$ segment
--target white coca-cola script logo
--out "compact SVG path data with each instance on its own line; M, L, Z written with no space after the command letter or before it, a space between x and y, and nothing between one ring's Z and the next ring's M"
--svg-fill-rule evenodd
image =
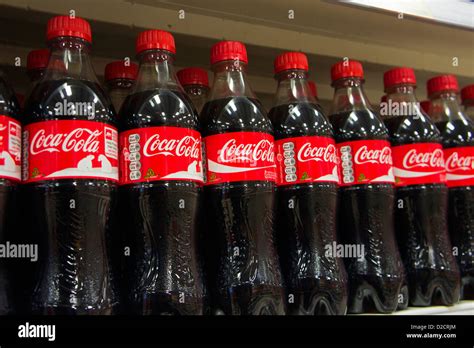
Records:
M94 153L98 152L100 144L98 138L102 133L102 131L96 130L92 130L85 128L77 128L68 133L56 133L46 134L44 129L38 131L33 137L30 147L30 151L33 156L43 152L79 152Z
M452 172L458 170L470 170L474 169L474 157L472 156L459 156L458 152L453 152L446 160L446 168L448 172Z
M180 139L164 139L160 138L160 134L155 134L148 139L145 143L143 152L145 156L150 157L158 155L171 156L184 157L188 157L196 159L199 159L200 150L201 148L200 143L200 139L192 136L185 136Z
M325 147L317 147L319 146L312 147L311 143L307 142L301 147L298 153L298 162L305 162L313 160L317 162L320 161L329 162L337 164L336 148L333 144L329 144Z
M375 150L370 149L365 145L358 149L355 155L355 160L354 158L356 164L364 164L368 163L379 164L385 164L392 165L392 160L391 151L390 147L386 146L381 149L373 149Z
M418 167L444 167L443 158L443 153L441 149L437 149L432 152L419 152L415 149L410 149L405 155L403 162L403 167L408 169Z
M237 144L236 139L232 139L225 143L219 152L219 162L223 163L234 162L232 163L247 162L266 161L270 162L274 162L274 151L273 149L274 145L272 141L266 140L261 140L255 144Z

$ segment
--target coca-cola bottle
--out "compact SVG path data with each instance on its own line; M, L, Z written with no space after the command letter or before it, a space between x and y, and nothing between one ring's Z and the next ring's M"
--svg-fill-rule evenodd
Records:
M273 127L261 104L256 98L247 81L246 69L248 60L245 46L241 42L231 41L222 41L211 47L211 62L214 73L214 79L209 100L205 105L201 114L205 147L207 158L207 183L205 187L205 193L208 227L206 237L207 268L213 299L213 308L216 313L254 315L262 314L285 314L284 292L274 240L274 189L276 177L274 155Z
M198 113L200 113L207 99L209 92L209 88L208 75L206 70L200 68L194 67L189 68L181 69L177 74L179 81L183 87L186 93L191 100Z
M464 87L461 91L461 95L462 103L464 107L464 113L469 117L471 121L474 121L474 83L473 85L469 85Z
M452 252L447 229L447 195L446 178L440 132L426 114L421 110L414 93L416 82L414 71L409 68L395 68L384 73L384 85L391 107L385 121L390 133L393 155L396 192L395 217L397 237L408 279L410 304L414 306L426 306L436 303L451 305L459 300L459 272Z
M461 299L474 299L474 124L463 113L458 102L458 95L459 89L456 77L452 75L442 75L430 79L427 83L428 96L431 100L430 117L441 132L447 176L448 196L448 227L461 275Z
M205 295L198 249L198 218L203 180L201 141L197 113L178 82L173 64L176 51L174 39L170 33L160 30L148 30L139 34L136 43L136 50L140 64L136 84L123 104L120 115L120 151L121 155L120 178L121 214L127 234L127 244L130 248L128 271L130 289L129 298L132 312L140 314L161 314L194 315L203 314L205 307Z
M18 222L18 185L21 179L21 133L20 108L14 92L10 85L6 81L2 71L0 73L0 244L3 245L14 238L17 231ZM0 315L10 314L15 309L12 288L13 274L10 264L6 258L0 258Z
M104 78L106 83L106 87L115 109L118 113L125 99L130 92L137 77L138 67L136 63L122 60L120 61L115 61L107 64L105 68Z
M406 289L402 289L404 273L394 234L393 207L394 201L392 159L387 129L374 111L363 90L363 69L361 63L353 60L346 60L332 66L331 75L335 90L330 119L334 130L340 164L341 187L339 191L339 236L343 244L342 256L344 257L349 280L349 299L348 312L355 313L374 310L385 313L395 311L399 300L406 295Z
M28 212L31 225L35 230L39 244L38 269L36 273L36 284L32 297L32 309L34 313L51 314L112 314L118 305L110 259L109 243L111 222L114 213L118 178L118 135L115 116L111 102L97 81L89 54L91 47L91 30L88 22L78 17L58 16L48 20L47 37L51 55L45 75L35 86L26 102L24 114L23 157L24 204L29 204Z
M326 255L326 249L336 243L336 216L338 181L339 183L337 153L331 125L317 104L307 80L308 70L307 56L298 52L286 52L275 58L274 69L278 85L274 106L268 114L274 126L277 172L277 205L276 214L277 238L280 254L280 259L287 289L288 313L293 314L345 314L347 306L347 278L342 259L332 255Z
M50 49L38 49L29 52L27 58L27 73L31 83L32 83L33 87L35 83L42 79L47 68L50 56Z

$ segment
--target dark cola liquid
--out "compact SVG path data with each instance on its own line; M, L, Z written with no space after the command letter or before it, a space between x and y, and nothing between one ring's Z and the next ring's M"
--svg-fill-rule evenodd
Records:
M451 248L447 228L448 191L445 184L429 184L427 185L414 185L396 188L396 201L395 218L398 243L407 274L409 290L410 304L414 306L428 306L432 304L452 305L458 301L460 289L459 282L459 274ZM420 114L415 116L401 116L390 118L385 121L390 133L392 146L422 142L440 142L440 135L435 125L424 115Z
M248 182L235 182L205 186L206 232L205 238L206 262L211 292L213 312L229 314L254 315L263 314L269 315L285 314L284 292L276 248L274 244L274 183L265 181L252 181ZM203 136L236 131L257 131L273 133L272 126L258 100L242 97L234 97L210 101L204 106L201 116L203 127Z
M452 187L448 189L448 223L452 246L458 249L456 257L461 274L461 299L474 299L474 186L465 186L463 187ZM463 146L474 146L474 126L470 121L462 120L455 120L448 122L440 122L436 124L442 135L444 149Z
M27 220L27 233L33 242L39 244L39 257L36 267L32 297L32 312L40 314L111 314L117 311L118 299L116 294L114 274L112 268L110 242L113 237L113 218L115 214L117 189L116 184L110 181L91 179L60 179L42 181L23 185L23 198L28 205ZM93 103L95 108L94 121L115 125L115 115L110 101L99 85L86 81L66 79L62 80L42 82L35 87L25 107L24 125L36 122L61 119L75 119L88 120L87 116L56 116L54 111L56 103L70 102ZM75 205L71 208L72 199Z
M294 300L288 302L288 313L293 314L307 315L320 314L345 314L347 307L347 278L342 259L338 258L325 256L327 246L332 246L336 239L337 183L314 183L280 186L277 190L277 217L276 222L277 238L283 274L285 278L288 296L294 295ZM332 129L329 123L317 105L309 103L292 103L288 105L281 105L271 109L269 115L275 130L275 140L303 136L320 136L333 137ZM289 202L294 202L294 206L290 207Z
M129 303L131 311L138 314L155 314L197 315L205 313L206 305L198 243L199 239L198 231L200 202L202 188L198 183L173 180L131 184L120 187L120 211L126 235L126 244L131 249L128 263ZM167 90L152 90L133 94L128 96L121 109L121 131L138 128L161 126L183 127L198 130L197 116L188 98L180 92ZM182 199L185 203L184 208L178 204Z
M16 235L19 230L18 207L18 184L12 180L0 178L0 244L5 244L6 242L15 240ZM0 258L0 315L10 314L14 309L14 300L12 290L12 282L14 278L16 264L15 261L4 258ZM20 121L20 114L19 105L11 87L0 77L0 115L4 115Z
M404 275L403 269L395 239L393 214L394 192L391 184L369 184L341 187L339 191L339 201L338 234L342 244L359 245L364 245L365 255L362 260L355 258L345 258L345 264L349 279L349 300L348 311L352 313L358 313L370 311L391 312L396 309L399 301L406 291L402 286ZM364 110L355 111L336 114L330 116L337 143L364 139L371 140L388 140L387 130L383 124L372 112Z

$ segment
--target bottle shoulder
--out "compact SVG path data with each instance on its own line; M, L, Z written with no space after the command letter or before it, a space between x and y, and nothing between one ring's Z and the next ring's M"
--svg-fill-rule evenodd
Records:
M292 137L307 136L320 136L333 137L333 132L332 127L328 120L318 105L304 102L299 103L295 102L277 106L272 108L269 113L269 117L274 127L275 137L276 139L280 139Z
M440 122L436 123L437 126L441 133L443 145L445 148L465 146L474 146L474 124L470 121L466 119L460 119L444 122Z
M208 101L204 106L201 115L203 135L210 135L228 132L246 131L253 132L263 132L273 134L273 127L262 104L256 99L245 97L232 97L221 99Z
M441 135L435 124L426 116L419 114L421 115L398 116L389 118L385 120L389 132L392 145L399 145L415 143L430 142L441 142Z
M35 85L28 98L25 104L24 115L24 120L25 124L41 121L64 119L75 119L104 122L116 125L116 114L110 98L99 84L85 80L65 79L61 80L48 80L39 82Z
M366 110L355 110L348 112L338 113L330 115L329 119L332 125L337 142L360 140L388 140L388 131L384 123L376 113L368 109Z
M129 94L124 101L119 114L120 124L121 130L159 126L171 126L189 128L199 130L197 114L190 100L185 94L180 91L165 89L155 89Z

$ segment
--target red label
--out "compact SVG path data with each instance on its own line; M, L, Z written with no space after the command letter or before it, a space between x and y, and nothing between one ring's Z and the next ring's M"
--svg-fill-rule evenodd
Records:
M396 186L404 186L421 184L442 183L446 183L446 174L442 146L438 143L419 143L417 144L411 144L395 146L392 148L394 161L394 172L396 180Z
M283 185L304 183L317 182L339 182L338 171L338 161L337 152L334 140L332 138L319 136L304 136L300 137L288 138L276 141L277 185Z
M341 186L375 183L394 183L392 163L392 154L389 142L384 140L356 140L337 144L338 153L340 158L340 166Z
M21 126L19 122L12 118L4 115L0 115L0 178L10 179L14 181L21 181Z
M474 186L474 146L468 146L464 147L450 148L444 150L445 165L447 174L446 178L448 187L469 186Z
M163 180L188 180L203 183L201 136L199 132L188 128L160 126L134 129L126 131L120 134L121 163L120 168L120 183L125 184Z
M214 184L226 182L245 181L276 181L276 176L274 154L274 139L270 134L258 132L231 132L209 136L204 138L207 160L207 184Z
M72 179L81 179L86 178L118 180L118 132L113 126L99 122L79 120L56 120L39 122L27 125L23 133L24 148L23 169L23 181L28 182L69 178Z

